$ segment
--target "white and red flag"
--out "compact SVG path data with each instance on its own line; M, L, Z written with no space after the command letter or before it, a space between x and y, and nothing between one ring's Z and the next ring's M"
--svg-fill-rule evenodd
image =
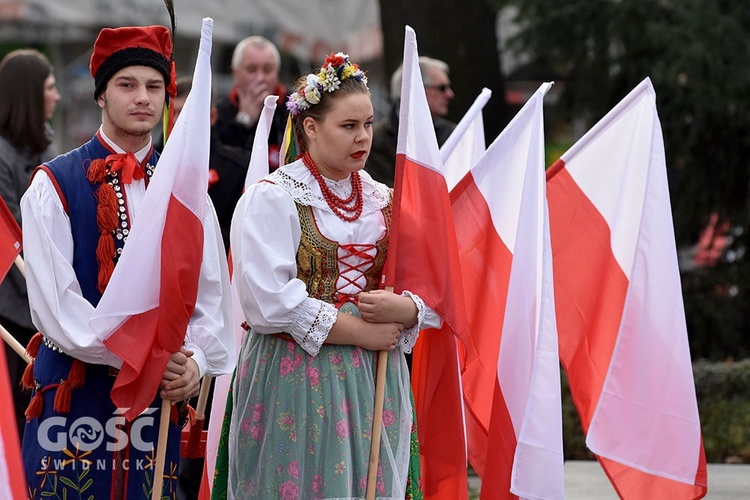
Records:
M21 251L22 247L22 234L19 226L6 204L4 200L0 196L0 282L2 281L14 263Z
M196 303L203 252L204 229L203 220L207 205L211 94L211 69L210 65L212 20L204 18L200 46L191 90L180 117L175 124L139 209L142 218L134 225L111 279L91 319L90 323L105 345L124 361L111 393L113 402L120 408L127 408L125 415L129 420L138 416L154 399L170 355L180 350Z
M492 95L491 90L484 87L472 105L458 123L456 127L440 149L440 153L443 163L447 186L450 192L469 170L484 153L486 148L482 110Z
M221 431L224 419L228 393L232 379L232 374L224 374L215 378L215 382L209 422L206 450L206 454L199 498L204 499L210 498L212 488ZM244 184L244 191L264 177L269 173L268 139L273 118L277 105L278 96L270 95L265 98L260 120L257 125L251 156ZM239 352L245 329L241 326L245 319L233 274L233 259L230 251L229 263L230 268L233 317L232 327L234 332L235 352Z
M462 377L466 409L469 460L482 479L481 499L516 498L552 499L564 498L561 397L548 219L545 194L543 100L552 83L545 83L535 93L451 193L469 323L468 346L477 356L467 355Z
M16 414L13 410L14 404L13 392L11 387L5 349L0 348L0 407L4 410L0 412L0 498L9 499L20 499L27 498L28 494L17 427Z
M416 410L425 498L466 498L468 494L466 458L457 353L454 335L464 342L467 332L456 239L448 192L439 151L419 69L416 37L413 28L406 26L402 87L396 161L393 210L388 255L384 270L383 284L394 288L397 293L406 290L416 293L443 318L443 329L422 332L414 351L412 381Z
M707 490L707 473L687 335L667 181L664 145L651 81L646 78L550 168L547 177L560 357L568 377L571 393L581 418L588 448L595 453L621 499L661 498L684 499L704 497Z

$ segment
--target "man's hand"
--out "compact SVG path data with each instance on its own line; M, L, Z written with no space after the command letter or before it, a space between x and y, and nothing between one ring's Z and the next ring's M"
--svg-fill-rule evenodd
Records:
M243 112L250 116L252 125L259 120L261 112L263 108L265 97L271 93L273 89L270 89L264 80L256 80L248 85L237 88L238 106L238 111Z
M173 401L180 401L188 399L198 394L200 386L200 377L198 365L191 357L194 352L183 348L178 352L172 353L170 357L160 385L161 389L160 395L162 399Z

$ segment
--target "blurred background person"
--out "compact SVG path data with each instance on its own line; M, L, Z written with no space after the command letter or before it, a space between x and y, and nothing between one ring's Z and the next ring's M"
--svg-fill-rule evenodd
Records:
M0 194L20 226L21 222L19 202L29 183L32 171L38 165L54 156L51 146L53 133L49 122L61 97L57 87L52 65L42 53L34 49L19 49L9 53L0 62ZM14 266L0 285L0 323L25 347L36 331L31 319L25 281L20 271ZM7 358L20 437L22 436L25 420L24 413L30 398L30 391L22 391L19 383L27 363L6 345Z
M259 36L250 36L240 41L235 47L231 63L233 79L233 86L228 96L217 103L218 117L213 129L217 138L221 143L251 151L255 133L265 97L272 94L279 96L278 104L273 119L269 135L269 164L272 171L279 167L279 153L288 113L285 104L288 91L279 81L279 73L281 65L280 53L274 44L267 39Z
M374 124L372 148L365 169L374 179L393 188L398 133L399 111L402 80L402 67L399 67L392 75L390 84L391 108L388 114ZM451 134L456 124L446 119L449 111L449 103L455 96L452 90L449 75L449 67L446 62L421 55L419 59L419 67L438 143L440 147Z

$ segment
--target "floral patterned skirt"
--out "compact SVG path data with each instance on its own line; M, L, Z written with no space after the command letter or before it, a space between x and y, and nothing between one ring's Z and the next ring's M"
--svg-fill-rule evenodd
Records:
M244 339L230 396L221 437L212 498L365 498L367 480L375 389L376 353L352 346L324 345L316 357L310 356L295 343L275 336L249 333ZM376 483L376 497L386 499L420 498L419 462L408 370L402 351L389 352L379 461Z

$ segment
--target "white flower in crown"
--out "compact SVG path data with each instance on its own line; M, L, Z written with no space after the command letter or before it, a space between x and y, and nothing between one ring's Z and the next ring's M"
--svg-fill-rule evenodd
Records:
M313 74L309 74L307 78L307 83L304 89L304 94L306 102L307 101L312 105L319 103L321 95L320 93L321 81L318 75Z
M338 89L341 83L338 77L337 67L329 66L322 69L321 73L323 89L328 92L332 92Z

